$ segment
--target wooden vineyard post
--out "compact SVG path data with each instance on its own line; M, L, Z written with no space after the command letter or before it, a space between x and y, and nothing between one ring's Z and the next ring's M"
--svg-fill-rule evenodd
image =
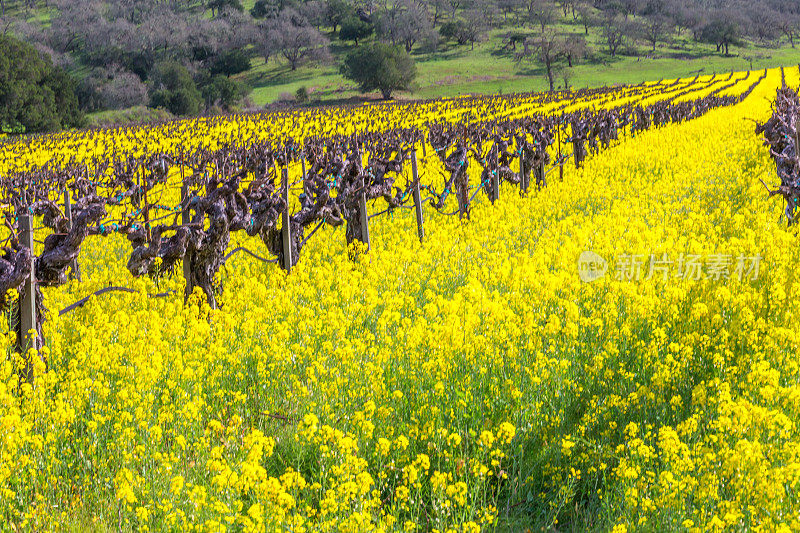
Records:
M424 159L426 156L426 136L423 132L421 144L422 146L422 153Z
M22 292L19 304L20 335L17 341L17 349L24 357L28 350L36 347L35 333L37 320L36 313L35 294L36 290L35 283L34 260L34 235L31 215L26 214L19 217L20 245L29 248L31 252L31 270L29 275L22 285ZM26 357L25 377L29 383L33 383L33 373L32 362Z
M500 181L498 171L494 170L491 177L493 193L492 198L492 204L499 200L500 194Z
M143 195L143 211L145 227L146 235L146 242L149 243L151 242L151 230L149 218L149 210L147 190L148 189L144 163L142 165L142 180L144 184Z
M416 218L419 238L421 242L424 237L424 230L423 219L422 204L420 190L420 185L418 173L416 150L413 150L411 154L412 160L413 190L413 198L415 206Z
M557 129L557 144L558 152L559 174L559 178L562 183L563 181L564 173L563 168L563 164L561 146L561 125L563 121L563 114L562 116L562 120L558 122Z
M306 182L307 176L305 157L301 157L302 172L303 190L304 194L307 195L309 194L308 187Z
M71 199L69 189L65 189L64 194L64 210L67 223L67 227L68 231L72 229L72 225L73 219L72 220ZM79 265L76 257L70 264L70 270L69 279L81 281Z
M463 166L460 172L464 174L462 178L461 173L456 179L455 185L459 208L459 219L462 220L465 218L469 219L469 186Z
M573 140L574 161L576 169L580 169L581 160L579 154L579 142L580 142L577 138Z
M362 242L366 244L367 251L371 250L370 236L369 232L367 207L366 202L366 193L362 191L359 196L359 215L361 224L362 238L361 237Z
M282 193L285 204L285 208L282 215L282 230L283 252L283 266L287 273L291 273L292 263L291 232L290 221L289 187L288 172L287 167L282 169L283 190Z
M190 223L190 211L188 203L189 189L185 181L183 158L181 157L180 165L181 183L181 203L183 207L181 214L181 221L184 226ZM185 294L187 295L191 294L193 290L190 259L188 250L183 259L183 270L186 286Z
M537 189L541 189L542 187L546 186L545 179L545 166L544 159L540 159L537 165L536 173Z
M528 186L526 174L525 169L525 149L523 145L520 149L520 183L521 191L523 195L527 193Z
M796 120L795 125L795 136L794 140L795 156L796 164L800 162L800 152L797 150L800 149L800 128L797 127L800 126L800 121Z

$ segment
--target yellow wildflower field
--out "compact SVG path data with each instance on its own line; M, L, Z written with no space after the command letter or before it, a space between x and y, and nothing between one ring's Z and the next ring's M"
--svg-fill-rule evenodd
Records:
M468 222L426 211L426 238L420 243L413 211L401 210L370 225L371 251L351 261L341 230L325 228L305 246L302 259L290 274L241 254L230 258L219 274L223 287L219 309L211 311L197 291L186 307L180 297L148 298L148 292L184 290L182 278L133 279L124 266L128 245L121 235L86 240L80 258L84 279L43 291L49 312L44 332L48 367L39 366L35 386L17 384L22 362L7 324L2 327L7 355L0 364L0 530L245 531L476 531L487 530L800 531L800 331L797 305L800 250L796 229L787 228L759 180L775 183L775 167L751 120L766 121L781 74L773 69L742 103L710 111L700 118L639 133L586 160L581 169L565 165L564 178L524 197L506 184L496 204L477 200ZM138 293L99 297L63 317L57 312L84 295L121 280ZM5 171L40 156L3 145ZM100 154L109 149L97 133L64 144ZM480 112L523 114L534 102L509 110L486 99ZM589 255L605 267L589 283L581 278ZM264 249L258 240L233 234L230 245ZM227 130L237 136L253 122L232 118ZM422 175L438 173L438 162L429 157L419 165ZM790 86L800 85L797 68L786 74ZM739 93L756 79L740 73ZM262 135L280 136L294 129L282 126ZM369 110L353 109L359 121L370 121ZM170 126L190 136L190 126Z

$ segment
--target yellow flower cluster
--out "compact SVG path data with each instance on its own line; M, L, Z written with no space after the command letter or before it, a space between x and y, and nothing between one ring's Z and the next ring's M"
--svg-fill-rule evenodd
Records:
M120 235L88 239L80 257L84 281L42 290L50 312L44 329L48 366L38 368L34 387L19 384L21 362L7 325L0 326L8 356L0 364L0 530L109 529L132 531L457 531L550 529L771 531L800 529L800 342L797 301L798 236L781 223L758 178L775 183L774 166L747 119L765 120L781 73L773 71L742 104L710 112L699 119L638 134L587 160L582 168L565 167L564 180L524 197L507 184L494 207L478 195L469 223L426 210L426 239L419 241L413 212L403 211L371 222L371 251L350 261L342 229L324 228L308 244L291 275L241 254L231 258L220 272L220 310L210 311L199 296L183 306L181 278L131 279L123 263L130 245ZM290 114L268 126L251 117L185 122L149 129L63 135L55 152L39 153L54 140L33 140L24 158L13 143L2 146L5 169L74 154L77 158L143 142L171 148L203 131L207 142L232 136L303 136L341 126L343 134L375 121L390 128L401 121L403 108L371 107ZM539 103L532 97L448 100L415 108L428 118L476 111L506 116L566 105L613 106L626 99L667 98L688 88L689 80L644 85L644 95L586 96L575 102ZM137 294L104 295L61 317L57 310L110 283L136 288ZM608 273L589 284L581 280L579 258L588 250L608 261ZM686 256L707 259L699 276L675 275ZM759 258L761 269L736 276L738 257ZM261 242L234 233L231 245L264 250ZM669 276L647 274L655 259L669 258ZM712 257L730 257L719 276L708 275ZM423 176L436 176L441 167L431 157L420 164ZM705 77L697 96L731 82ZM750 86L755 75L737 74L739 92ZM175 291L175 297L149 298L148 293ZM470 180L478 184L480 169L470 166ZM629 275L636 256L643 275ZM786 80L798 85L795 71Z

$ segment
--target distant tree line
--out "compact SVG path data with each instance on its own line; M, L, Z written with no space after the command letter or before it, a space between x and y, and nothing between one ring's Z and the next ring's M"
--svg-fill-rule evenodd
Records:
M309 64L323 64L333 62L332 41L338 41L339 70L366 91L379 90L384 97L414 84L414 55L454 47L473 48L492 32L503 35L502 50L520 62L533 62L544 71L551 89L568 84L573 65L598 54L611 59L624 54L654 53L677 36L713 45L718 53L727 54L747 40L770 46L783 41L794 47L800 32L800 0L256 0L249 10L236 0L0 0L0 33L30 44L64 84L63 94L74 94L80 113L145 105L164 108L179 116L235 110L247 105L248 85L242 81L255 62L281 63L288 73ZM30 122L25 131L67 127L76 121L57 121L52 117Z

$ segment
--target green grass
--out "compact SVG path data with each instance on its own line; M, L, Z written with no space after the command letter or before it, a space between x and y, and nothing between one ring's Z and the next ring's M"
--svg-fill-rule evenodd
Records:
M103 111L89 114L87 118L89 127L99 127L117 125L164 121L175 117L166 110L160 109L154 109L143 106L136 106L127 109Z
M587 39L593 52L570 69L569 85L576 88L692 76L698 73L708 74L780 66L796 66L800 61L800 49L792 49L788 45L772 48L750 43L743 47L731 49L731 55L727 57L717 53L714 46L693 42L689 36L675 36L668 45L660 44L654 53L645 46L637 46L638 55L629 51L612 59L603 47L598 29L591 28ZM412 91L397 93L400 99L420 99L473 94L543 91L549 88L544 67L538 62L515 62L512 52L502 51L502 37L510 28L492 31L484 42L476 43L475 47L447 44L434 53L411 53L417 63L418 76ZM272 59L266 65L261 57L255 59L251 70L238 76L253 87L251 98L254 104L262 106L280 99L282 95L293 95L298 88L307 87L316 101L331 103L360 96L356 86L338 73L338 62L354 45L341 43L331 34L334 63L327 65L307 65L292 72L282 60ZM583 34L583 27L565 23L560 30ZM557 84L563 86L563 79L557 79ZM379 98L377 93L367 97Z
M57 9L51 2L47 6L41 5L31 8L24 7L23 2L12 2L6 1L6 17L22 19L29 23L36 23L46 27L50 25L52 17L57 14Z
M784 45L773 47L751 43L731 49L732 55L727 57L717 53L714 46L694 42L689 34L673 35L669 44L660 44L653 53L646 45L639 45L612 59L605 49L599 28L591 28L586 38L591 50L590 56L576 63L569 71L569 85L576 88L599 86L692 76L699 72L705 74L780 66L796 66L800 61L800 50ZM491 94L548 90L549 86L543 66L535 61L515 62L513 52L502 50L503 36L513 29L534 33L532 28L522 28L509 19L504 28L491 31L483 42L476 43L474 48L446 43L433 53L411 52L417 64L418 75L412 90L395 94L398 99L424 99L471 94ZM265 63L262 57L254 57L251 70L236 76L253 88L250 98L254 105L261 107L282 99L291 99L300 87L308 88L313 102L332 104L349 100L378 99L380 94L361 95L356 85L340 76L338 66L342 59L355 45L339 41L335 33L328 32L333 60L329 65L305 65L292 72L285 62L276 57ZM15 3L8 13L47 25L56 8L40 6L27 12ZM130 123L130 115L142 117L141 109L105 113L90 117L92 124L100 120L104 125L117 118ZM560 32L584 34L583 27L569 17L557 26ZM89 73L88 68L77 63L68 70L78 79ZM255 0L242 0L243 8L248 11L253 7ZM564 80L560 76L555 82L563 88Z

